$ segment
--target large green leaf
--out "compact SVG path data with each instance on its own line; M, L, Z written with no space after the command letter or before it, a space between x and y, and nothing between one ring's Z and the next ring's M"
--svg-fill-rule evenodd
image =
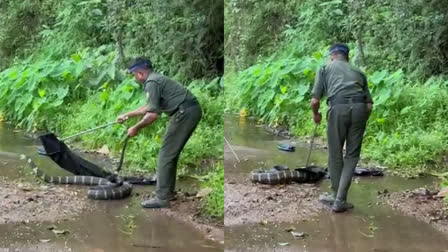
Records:
M59 100L63 100L67 95L69 91L69 87L66 85L61 85L60 87L59 85L56 91L56 94Z

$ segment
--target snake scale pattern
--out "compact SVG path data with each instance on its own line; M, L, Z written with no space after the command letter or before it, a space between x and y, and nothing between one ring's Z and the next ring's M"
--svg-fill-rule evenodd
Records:
M104 200L121 199L127 197L131 194L132 189L132 185L130 183L126 182L113 183L106 179L97 177L89 176L50 176L46 174L40 169L36 165L31 158L23 154L22 154L20 159L25 159L32 169L36 176L48 183L61 184L68 184L85 185L94 186L89 188L88 193L88 198L98 200Z
M313 183L319 180L325 176L325 171L322 169L317 167L297 168L293 170L290 170L286 167L276 166L270 170L258 170L251 172L250 177L251 181L255 183L268 184L272 185L277 184L283 184L292 182L303 183Z

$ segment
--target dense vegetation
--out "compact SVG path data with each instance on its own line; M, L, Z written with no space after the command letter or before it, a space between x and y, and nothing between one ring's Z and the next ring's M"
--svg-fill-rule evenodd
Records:
M230 60L226 62L226 85L227 109L237 111L243 108L251 115L266 123L286 126L297 135L310 135L313 124L309 103L315 74L318 68L328 60L327 50L329 45L336 42L347 42L352 49L350 61L367 72L369 84L374 100L374 111L370 119L364 143L363 158L387 165L391 170L404 172L406 176L435 170L446 170L445 156L448 145L448 129L446 121L448 110L446 103L448 81L445 77L448 61L448 25L447 7L438 1L353 1L349 0L317 1L313 0L281 1L225 1L226 23L226 54ZM324 125L318 129L323 137L325 129Z
M372 70L386 70L393 71L401 69L414 78L425 79L433 75L446 74L448 70L448 7L443 1L433 0L410 0L406 1L394 0L389 1L345 0L318 1L314 0L287 0L283 1L255 0L240 1L236 0L225 0L225 51L228 56L227 66L242 70L255 63L257 59L262 59L276 52L286 44L296 43L295 47L309 54L335 42L353 42L358 50L354 60L358 65L367 66Z
M222 162L223 130L222 111L224 107L220 77L223 71L223 2L213 0L197 0L186 3L177 1L161 1L126 0L118 1L94 0L81 1L69 0L62 1L48 0L0 1L0 53L0 105L2 116L9 121L26 130L43 130L55 132L61 137L115 120L116 116L144 104L145 98L139 85L134 82L131 76L126 75L125 68L133 57L145 55L154 62L156 70L187 85L198 98L203 106L204 116L196 132L187 145L180 160L180 174L193 174L202 176L204 186L213 186L213 191L204 202L204 209L209 214L222 217L223 207L216 199L223 201L223 185L218 183L223 172ZM146 128L129 143L126 156L127 163L125 172L154 172L156 159L168 118L164 117L155 124ZM119 125L114 126L82 138L81 144L88 148L98 148L106 143L115 155L119 152L126 133L126 127ZM131 126L131 121L124 126Z

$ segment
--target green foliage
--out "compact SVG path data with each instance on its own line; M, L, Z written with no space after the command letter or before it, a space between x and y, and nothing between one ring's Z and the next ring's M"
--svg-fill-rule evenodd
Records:
M309 99L315 75L315 70L322 61L322 54L316 53L315 57L298 59L292 57L280 59L275 61L268 61L253 66L242 72L239 76L239 84L240 92L238 96L250 110L255 116L260 117L262 121L273 122L277 124L288 124L290 115L286 112L297 109L297 104L303 104L302 101L308 101ZM305 106L301 108L305 111Z
M363 154L364 158L381 162L393 169L404 170L411 174L415 174L433 168L446 168L441 161L448 144L448 127L445 120L448 116L448 107L445 102L448 97L446 89L448 82L440 78L433 78L424 83L418 83L410 81L401 70L391 72L383 71L367 72L369 85L374 101L374 110L370 118L365 138ZM298 135L310 135L313 125L309 102L315 74L318 67L326 60L322 56L322 51L314 53L310 56L297 57L290 53L276 59L272 57L241 72L234 79L236 83L225 90L233 89L234 97L228 97L228 103L233 105L227 108L235 110L245 108L248 113L266 123L277 125L279 124L288 126L292 132ZM319 127L319 133L324 136L325 126L325 121L323 126ZM324 104L322 114L325 114L326 107Z
M301 1L272 1L264 0L260 1L254 0L241 1L235 0L225 0L225 40L226 66L234 67L238 70L245 69L258 59L268 55L274 51L279 45L279 41L283 37L282 33L286 27L291 27L297 19L297 14L296 9Z
M223 186L224 182L224 167L222 162L218 163L213 172L209 173L201 184L201 188L212 188L212 192L205 198L204 205L204 210L208 215L220 218L224 218L224 190Z
M108 53L103 55L104 47L96 50L92 50L86 49L79 53L73 55L69 58L59 61L48 59L44 59L34 62L23 62L0 73L0 105L7 118L20 126L30 129L34 126L46 127L47 117L61 110L62 104L67 104L73 101L87 97L90 89L99 86L106 77L111 81L115 78L115 69L114 65L115 53Z
M121 72L116 73L115 64L116 57L114 53L103 55L103 49L91 50L87 49L80 53L73 54L70 58L58 61L44 60L15 66L0 73L0 104L3 116L20 127L31 129L37 129L46 128L61 135L65 136L115 120L119 114L135 109L145 103L146 99L139 85L131 79L125 79L121 82L115 79ZM221 159L223 152L222 147L223 121L222 112L224 105L219 79L217 78L210 82L197 80L191 83L189 88L199 100L203 108L203 117L194 135L186 146L179 164L181 172L204 172L199 169L202 159ZM158 151L163 138L167 117L164 117L155 124L145 129L136 137L131 140L126 157L130 166L128 171L135 171L146 172L155 170ZM82 137L83 144L90 148L98 148L105 144L116 153L120 152L127 128L120 125L114 125L113 127ZM135 123L137 118L126 125Z
M395 0L391 1L343 0L328 0L324 1L306 0L273 1L263 0L259 1L251 0L247 1L225 0L226 21L226 54L228 58L227 65L234 68L238 71L244 69L253 64L258 60L274 53L285 46L300 41L304 42L302 46L309 52L318 50L324 46L337 42L351 42L355 44L359 54L355 55L355 61L362 65L368 65L371 70L389 70L402 69L409 74L413 73L414 77L422 80L435 74L447 74L448 48L446 41L448 37L448 24L447 5L440 1L411 0L407 1Z
M2 0L0 4L0 80L0 112L3 118L25 129L44 129L66 136L116 119L117 115L142 105L146 101L138 85L124 75L124 70L132 56L147 56L152 60L156 70L183 83L190 83L189 88L198 98L203 108L203 119L183 151L179 164L181 173L192 173L207 174L213 167L203 167L203 161L222 159L223 151L223 123L222 112L224 105L221 78L211 79L223 74L223 2L216 0L195 0L185 3L181 1L107 0L63 0L20 1ZM126 172L145 172L154 171L158 152L164 134L167 117L162 117L157 123L143 130L129 142L126 158ZM81 137L81 144L89 148L98 148L106 143L116 156L121 149L127 128L122 125L115 125L99 132Z
M316 69L323 63L329 45L336 42L347 42L352 50L350 57L356 66L364 66L367 73L372 94L375 100L374 110L370 119L364 143L363 158L382 162L394 169L403 170L413 175L434 168L447 169L442 161L447 145L447 129L445 121L447 109L443 101L448 98L445 90L448 83L444 78L448 64L447 27L448 21L447 6L438 1L411 0L405 1L328 0L324 1L307 0L269 1L245 1L225 0L226 45L226 81L226 111L236 111L243 108L250 114L266 123L286 125L295 135L310 135L314 125L309 107L310 93ZM325 137L325 122L319 128L318 133ZM325 115L326 105L321 112Z
M23 59L30 56L39 57L43 55L57 59L67 56L74 52L82 50L87 47L99 47L105 45L114 46L119 53L121 66L126 65L131 57L145 55L151 58L158 71L185 82L206 77L212 77L223 72L223 2L215 0L199 0L191 1L187 4L180 1L168 1L160 0L152 1L138 0L134 1L124 0L117 1L101 0L87 0L83 1L73 0L58 1L54 0L28 1L1 1L0 6L0 55L3 59L0 65L0 70L10 65L14 58Z
M159 68L163 69L167 74L182 80L186 77L193 79L213 75L222 70L217 68L218 61L223 60L223 2L216 0L199 0L191 1L187 4L182 1L169 1L159 0L155 1L137 0L134 5L130 6L123 13L124 44L129 44L129 53L133 55L149 55ZM147 13L157 13L157 15L151 15Z
M425 83L411 83L406 79L401 71L390 73L384 71L373 73L370 77L370 84L373 90L375 106L375 111L370 118L368 133L365 139L366 148L365 156L373 159L380 160L391 167L400 167L404 169L413 169L417 171L425 171L434 166L442 166L442 158L448 143L447 130L445 119L448 115L448 107L444 104L448 96L446 89L448 82L436 78L429 80Z

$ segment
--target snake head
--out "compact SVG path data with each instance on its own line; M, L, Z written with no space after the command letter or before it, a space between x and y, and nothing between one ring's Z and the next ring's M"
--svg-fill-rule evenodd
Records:
M119 183L117 184L123 183L123 179L116 174L115 173L105 178L107 179L112 183Z
M108 180L112 183L116 183L118 176L117 174L112 174L106 177L107 181Z

